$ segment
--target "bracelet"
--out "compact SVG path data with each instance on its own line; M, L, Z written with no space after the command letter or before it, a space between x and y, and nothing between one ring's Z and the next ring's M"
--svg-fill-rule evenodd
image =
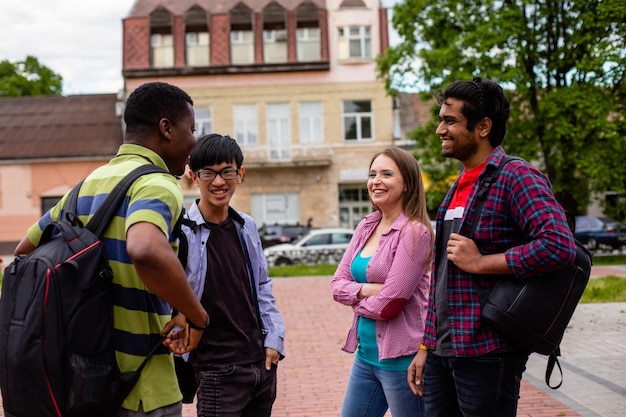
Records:
M208 327L209 323L209 318L207 314L207 319L206 323L202 326L199 326L190 321L189 318L186 318L186 321L189 326L191 329L203 331L204 330Z
M421 343L419 346L419 349L428 351L428 349L425 345Z

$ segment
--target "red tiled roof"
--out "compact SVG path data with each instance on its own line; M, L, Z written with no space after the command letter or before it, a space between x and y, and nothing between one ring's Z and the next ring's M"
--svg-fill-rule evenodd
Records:
M132 8L127 17L145 17L152 13L157 8L162 7L166 9L171 13L178 16L182 15L193 6L198 6L205 10L215 13L226 13L241 3L248 7L254 11L260 11L271 3L274 2L289 10L293 10L302 3L310 2L316 5L320 8L326 8L326 0L136 0Z
M6 98L0 98L0 160L31 159L46 158L113 157L123 141L122 118L116 115L117 94L95 94L93 95L56 96L37 96Z

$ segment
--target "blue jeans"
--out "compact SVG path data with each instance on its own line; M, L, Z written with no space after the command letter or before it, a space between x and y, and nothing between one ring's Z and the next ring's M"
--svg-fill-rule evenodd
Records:
M465 358L457 357L441 357L429 352L427 359L423 378L424 384L424 398L426 414L430 417L516 417L522 376L529 356L529 352L510 352L506 353Z
M277 366L273 364L270 371L265 370L265 357L262 361L247 365L220 365L210 366L196 371L196 376L198 380L197 403L197 417L269 417L276 397L277 379Z
M422 398L413 394L408 386L407 377L407 371L392 371L379 369L355 358L350 374L341 412L341 417L383 417L388 408L394 417L424 417L424 407Z

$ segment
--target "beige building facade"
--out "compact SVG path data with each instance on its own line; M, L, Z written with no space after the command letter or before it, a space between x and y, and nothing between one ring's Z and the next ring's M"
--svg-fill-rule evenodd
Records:
M216 133L232 136L242 146L244 153L245 178L233 201L233 206L252 215L259 224L305 224L310 217L316 227L333 226L353 227L371 208L365 188L369 163L373 153L393 144L393 100L385 92L383 80L377 78L375 59L388 45L386 9L382 8L379 0L269 1L264 0L201 2L179 0L170 7L154 0L138 0L124 23L124 72L127 94L145 81L166 81L182 88L193 97L199 134ZM188 203L199 194L185 177L181 181Z

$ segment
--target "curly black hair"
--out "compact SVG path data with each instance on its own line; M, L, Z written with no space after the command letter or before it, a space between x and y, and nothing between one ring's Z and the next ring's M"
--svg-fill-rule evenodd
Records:
M190 96L180 88L170 84L162 82L150 82L140 86L131 93L127 100L124 115L124 120L126 124L126 134L133 134L150 133L159 128L159 121L163 118L167 118L174 123L189 113L188 103L193 106L193 102Z

